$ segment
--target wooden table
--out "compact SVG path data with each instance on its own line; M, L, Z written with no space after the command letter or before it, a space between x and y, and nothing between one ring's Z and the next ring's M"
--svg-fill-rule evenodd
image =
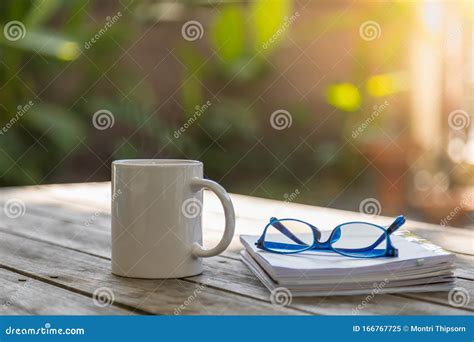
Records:
M301 205L232 194L237 216L236 235L231 246L223 255L205 260L205 271L201 275L183 279L161 280L142 280L119 278L110 273L110 182L4 188L0 190L0 202L3 207L17 203L24 204L24 210L15 215L4 210L0 210L0 314L36 314L49 315L76 314L126 315L139 314L190 314L221 315L225 314L348 315L364 300L366 296L350 296L294 298L289 306L281 307L271 304L269 292L239 260L238 253L242 248L237 235L244 233L258 234L269 216L293 216L334 227L337 223L360 218L358 213ZM451 306L448 300L448 293L438 293L387 295L377 295L358 313L365 315L377 314L392 315L404 314L417 315L432 314L455 315L471 315L474 310L473 300L461 308ZM437 226L419 222L408 221L406 227L413 232L436 243L457 254L457 267L458 285L466 289L474 299L474 271L472 267L474 258L474 234L472 230ZM223 221L220 205L212 194L205 193L204 210L205 244L210 247L220 237ZM375 221L385 225L390 218L376 217ZM100 293L102 301L94 301L94 293Z

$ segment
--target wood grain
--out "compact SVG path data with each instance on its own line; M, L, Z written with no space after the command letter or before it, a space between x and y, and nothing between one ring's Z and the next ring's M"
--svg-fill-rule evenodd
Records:
M91 298L69 291L29 277L0 268L0 277L2 285L0 295L0 315L130 315L132 312L119 308L113 306L101 307L94 304Z
M270 298L269 293L241 261L233 258L217 257L205 260L205 274L187 279L187 281L196 283L196 287L202 284L233 293L242 295L259 300L269 302ZM14 225L11 221L21 223L16 219L2 218L0 225L0 230L26 237L30 237L41 240L47 243L70 248L71 243L64 243L64 238L56 232L66 228L67 232L79 228L74 225L49 221L47 225L43 225L41 231L36 230L30 231L28 227L23 224L41 219L27 212L21 219L22 224ZM450 308L441 308L431 304L415 302L413 300L393 295L383 295L371 304L364 307L363 314L400 314L404 313L433 314L437 310L441 310L447 314L459 314L461 310ZM352 314L353 310L364 300L365 296L336 297L295 299L290 307L315 314ZM76 239L73 244L76 249L88 254L94 254L108 260L110 253L110 243L108 239L104 241L95 237L100 237L102 233L100 229L95 232L92 228L84 239ZM440 304L448 304L446 294L442 293L446 298L444 302L440 299ZM10 222L4 229L3 222Z
M296 217L312 222L321 229L330 229L343 222L358 220L368 220L361 213L306 205L265 199L235 194L231 194L237 216L236 227L236 235L245 234L254 234L265 226L269 217ZM22 187L14 188L4 188L0 193L0 202L13 197L21 198L28 202L35 203L41 203L50 202L57 206L62 206L62 210L58 210L57 216L69 206L76 210L88 211L89 215L100 212L95 222L97 226L108 227L108 214L110 214L110 182L102 183L88 183ZM416 221L408 220L404 227L408 230L451 251L468 255L474 255L474 230L470 228L463 229L424 223ZM223 231L223 218L221 205L216 197L210 192L204 191L204 214L203 223L207 230L214 231ZM392 222L392 217L378 216L369 220L382 225L386 225ZM67 212L61 216L68 219L74 217L75 213Z
M74 258L73 263L78 267L85 260L85 265L92 268L85 272L86 278L82 279L72 270L61 270L65 275L54 280L59 285L90 295L93 291L100 273L100 281L117 288L117 303L126 307L136 307L146 313L173 313L196 289L202 287L210 293L198 297L208 304L199 306L196 299L179 314L209 314L272 313L352 314L354 309L364 300L365 296L354 296L294 299L289 308L275 307L269 303L269 293L245 266L238 259L238 252L242 248L236 237L231 246L223 256L205 260L205 272L201 275L180 280L152 281L118 278L109 274L110 235L110 183L82 184L13 188L0 190L0 205L10 198L20 198L26 203L26 214L13 220L0 213L0 231L18 242L27 239L27 245L48 245L63 257ZM323 222L329 226L357 217L361 214L342 211L267 200L238 195L232 195L237 214L237 233L257 233L270 215L282 216L291 214L314 222ZM465 314L474 308L471 300L464 308L456 308L450 305L446 292L433 294L377 295L359 314ZM457 263L462 284L473 297L472 279L474 279L472 242L474 237L472 231L448 227L440 229L436 226L409 221L410 230L447 248L465 254L459 256ZM223 224L223 219L220 206L214 197L206 192L204 209L205 243L210 245L219 240ZM34 270L32 257L26 254L27 258L15 263L9 258L14 268ZM148 294L152 298L144 304L136 302L137 292L144 296ZM148 285L158 286L157 282L162 282L158 288L163 289L162 298ZM378 217L379 223L386 224L391 218ZM46 270L53 270L46 260L42 263ZM135 281L140 285L136 291L131 288ZM241 307L244 303L253 308L249 311ZM93 269L94 259L98 264Z
M114 304L129 309L133 312L146 313L174 315L176 311L181 314L207 314L212 315L235 314L300 314L302 312L288 308L277 308L270 304L226 291L180 279L164 280L146 280L123 278L112 275L110 271L110 262L105 259L46 243L16 236L10 234L0 233L0 264L4 267L21 271L24 275L45 281L68 290L90 296L99 288L106 288L113 292L115 299Z

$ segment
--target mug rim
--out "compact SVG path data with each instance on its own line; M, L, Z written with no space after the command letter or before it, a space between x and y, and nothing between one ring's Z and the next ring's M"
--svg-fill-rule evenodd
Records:
M125 166L133 166L154 167L187 166L193 166L202 165L202 162L196 160L184 159L122 159L120 160L116 160L112 162L112 165Z

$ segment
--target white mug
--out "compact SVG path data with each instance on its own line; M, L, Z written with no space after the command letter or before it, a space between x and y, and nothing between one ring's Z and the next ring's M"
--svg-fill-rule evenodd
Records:
M217 255L225 250L231 242L234 234L235 214L231 200L225 189L215 182L203 178L203 165L200 161L161 159L138 159L134 160L116 160L112 164L112 273L119 276L154 279L187 277L202 273L202 257L208 257ZM215 248L207 250L202 247L202 188L211 189L220 200L224 208L225 220L225 230L222 238Z

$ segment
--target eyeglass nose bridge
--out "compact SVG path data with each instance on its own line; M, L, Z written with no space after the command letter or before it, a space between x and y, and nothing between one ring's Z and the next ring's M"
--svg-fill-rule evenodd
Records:
M340 239L341 235L341 229L340 227L336 227L336 228L331 235L329 239L329 243L332 244L336 242Z
M311 224L307 223L307 224L311 229L313 233L315 243L316 242L320 242L321 237L321 233L319 229Z

